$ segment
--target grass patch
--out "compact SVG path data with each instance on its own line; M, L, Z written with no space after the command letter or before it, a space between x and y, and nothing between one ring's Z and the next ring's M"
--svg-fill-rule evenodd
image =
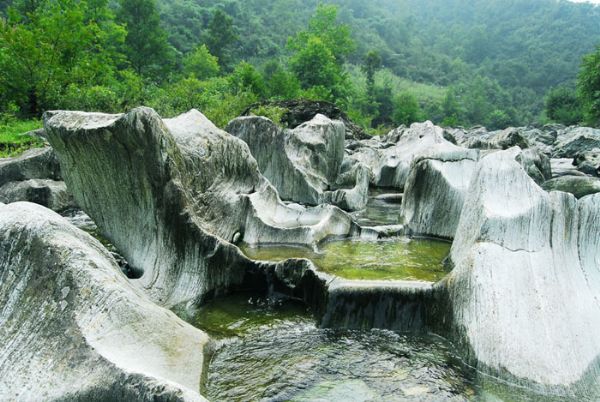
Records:
M10 120L5 122L0 122L0 158L12 157L17 156L29 149L42 147L44 145L44 141L37 137L26 135L25 133L42 127L41 121L37 120Z

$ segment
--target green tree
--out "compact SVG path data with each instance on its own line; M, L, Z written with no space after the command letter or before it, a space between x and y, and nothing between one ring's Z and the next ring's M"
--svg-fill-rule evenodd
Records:
M551 89L545 99L545 108L546 116L553 121L567 125L573 125L582 121L583 115L580 102L575 91L567 87L558 87Z
M394 98L393 119L396 125L403 124L407 126L423 119L422 113L416 97L412 94L407 92L404 92L399 94Z
M241 62L236 67L233 72L229 77L232 89L237 92L243 92L248 91L260 97L264 97L266 94L266 86L262 75L250 64L246 62Z
M9 8L7 20L0 20L0 94L3 102L18 105L22 115L30 116L40 115L44 110L61 106L61 98L67 90L73 92L77 87L81 88L108 85L114 82L115 64L122 59L117 48L123 43L125 32L123 28L116 24L108 7L108 0L95 0L87 2L74 0L41 0L34 3L28 2L27 15L21 13L18 8ZM25 6L24 2L19 2L17 6Z
M382 64L382 60L381 57L377 51L371 50L373 51L368 52L365 58L364 64L362 68L365 73L367 77L367 91L372 98L374 93L375 79L375 74Z
M577 84L581 101L585 109L588 122L594 125L600 126L600 45L596 51L584 57L579 75Z
M168 42L168 35L161 26L160 17L157 9L156 0L119 0L118 20L126 26L127 32L125 43L125 52L132 68L140 75L159 80L167 71L168 67L172 66L174 58L174 53Z
M312 37L318 37L329 50L339 64L343 64L346 58L355 48L355 44L351 37L349 25L338 23L338 6L329 4L320 4L309 21L308 29L300 32L294 37L289 39L288 43L288 47L295 51L299 51L305 47Z
M290 65L291 69L297 76L303 88L307 89L313 87L320 86L324 88L333 89L337 87L343 79L343 72L331 50L318 36L312 36L308 38L307 43L292 56L290 60Z
M193 76L200 80L213 77L219 74L220 69L217 57L212 55L206 46L207 45L201 45L185 57L183 61L184 67L184 73L189 76Z
M205 42L211 54L217 57L222 67L228 69L231 64L231 47L238 39L233 23L233 18L220 9L217 9L214 14L208 26L205 38Z
M276 61L271 61L264 66L264 75L267 87L268 95L269 97L279 99L292 99L298 96L300 89L300 83L296 76L282 67L281 64Z

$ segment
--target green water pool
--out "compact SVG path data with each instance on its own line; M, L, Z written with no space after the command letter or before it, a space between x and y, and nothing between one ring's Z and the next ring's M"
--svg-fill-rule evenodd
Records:
M333 241L323 244L317 252L306 248L285 246L242 247L243 251L248 257L258 260L280 261L290 258L307 258L313 261L321 271L347 279L358 280L406 280L435 282L443 278L447 273L443 261L450 251L451 243L427 239L393 238L375 241L353 240Z

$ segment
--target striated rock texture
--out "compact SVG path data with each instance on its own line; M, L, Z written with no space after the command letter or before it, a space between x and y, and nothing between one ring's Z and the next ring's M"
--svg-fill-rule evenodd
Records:
M348 210L364 209L367 199L368 187L364 183L364 176L357 177L353 183L355 191L340 189L337 194L331 194L330 190L338 178L344 154L344 125L339 121L332 120L322 115L316 115L313 119L291 130L280 128L269 119L262 117L240 117L229 123L225 130L246 142L258 163L260 170L278 191L282 199L310 205L317 205L323 203L331 203Z
M411 233L418 235L425 235L446 238L454 238L460 215L471 178L479 157L479 151L462 148L449 144L441 144L431 148L429 152L423 154L414 160L406 184L402 205L402 214L406 225Z
M183 322L172 313L153 304L142 291L134 287L120 271L115 261L100 243L53 212L35 204L16 203L0 207L0 328L0 400L37 401L41 400L130 401L202 401L199 391L203 362L203 349L208 341L207 335Z
M344 163L346 170L351 169L354 164L362 164L369 167L371 171L371 182L374 186L394 188L402 190L405 185L413 159L418 155L426 151L436 144L442 144L453 145L444 138L444 130L428 121L424 123L415 123L408 129L401 127L388 134L383 140L373 139L358 142L353 148ZM388 139L395 139L395 143L388 142Z
M111 115L76 112L52 112L45 115L45 127L50 142L57 152L66 181L77 201L96 223L104 235L115 245L132 267L144 273L139 280L155 301L169 307L190 300L201 301L205 296L243 284L255 271L255 264L247 259L229 242L244 241L254 244L259 242L313 244L328 236L344 236L356 229L348 215L335 207L320 207L312 209L283 205L273 188L261 174L245 143L217 128L198 111L192 111L177 118L163 121L152 109L138 108L125 115Z
M451 253L454 269L446 281L457 334L470 352L478 367L512 381L541 388L548 392L561 392L572 397L593 399L599 392L588 387L599 380L600 332L599 274L600 270L600 195L589 196L577 201L572 195L558 192L547 193L535 184L516 160L520 150L516 148L486 156L477 165L463 208Z
M557 140L553 147L552 158L575 158L580 152L589 151L595 148L600 148L600 130L587 127L570 127L570 128L560 131Z
M546 181L542 186L546 191L560 191L573 194L578 199L591 194L600 193L600 178L585 176L572 176L566 175Z
M19 157L0 159L0 201L7 203L22 201L34 202L56 211L60 211L74 206L72 197L62 180L59 163L51 147L42 148L29 150Z

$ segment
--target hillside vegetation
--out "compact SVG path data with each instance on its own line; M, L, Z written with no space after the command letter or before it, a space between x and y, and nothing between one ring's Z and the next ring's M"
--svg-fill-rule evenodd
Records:
M375 133L397 125L427 119L443 125L485 125L492 128L557 121L570 124L584 121L596 124L594 76L580 71L583 56L592 52L600 41L600 7L557 0L336 0L325 3L315 0L225 0L221 1L189 0L5 0L0 2L0 108L3 118L36 118L45 110L60 108L118 112L146 103L167 117L196 107L221 126L251 104L268 99L318 98L335 102L357 122ZM594 61L588 56L588 72L595 69Z

